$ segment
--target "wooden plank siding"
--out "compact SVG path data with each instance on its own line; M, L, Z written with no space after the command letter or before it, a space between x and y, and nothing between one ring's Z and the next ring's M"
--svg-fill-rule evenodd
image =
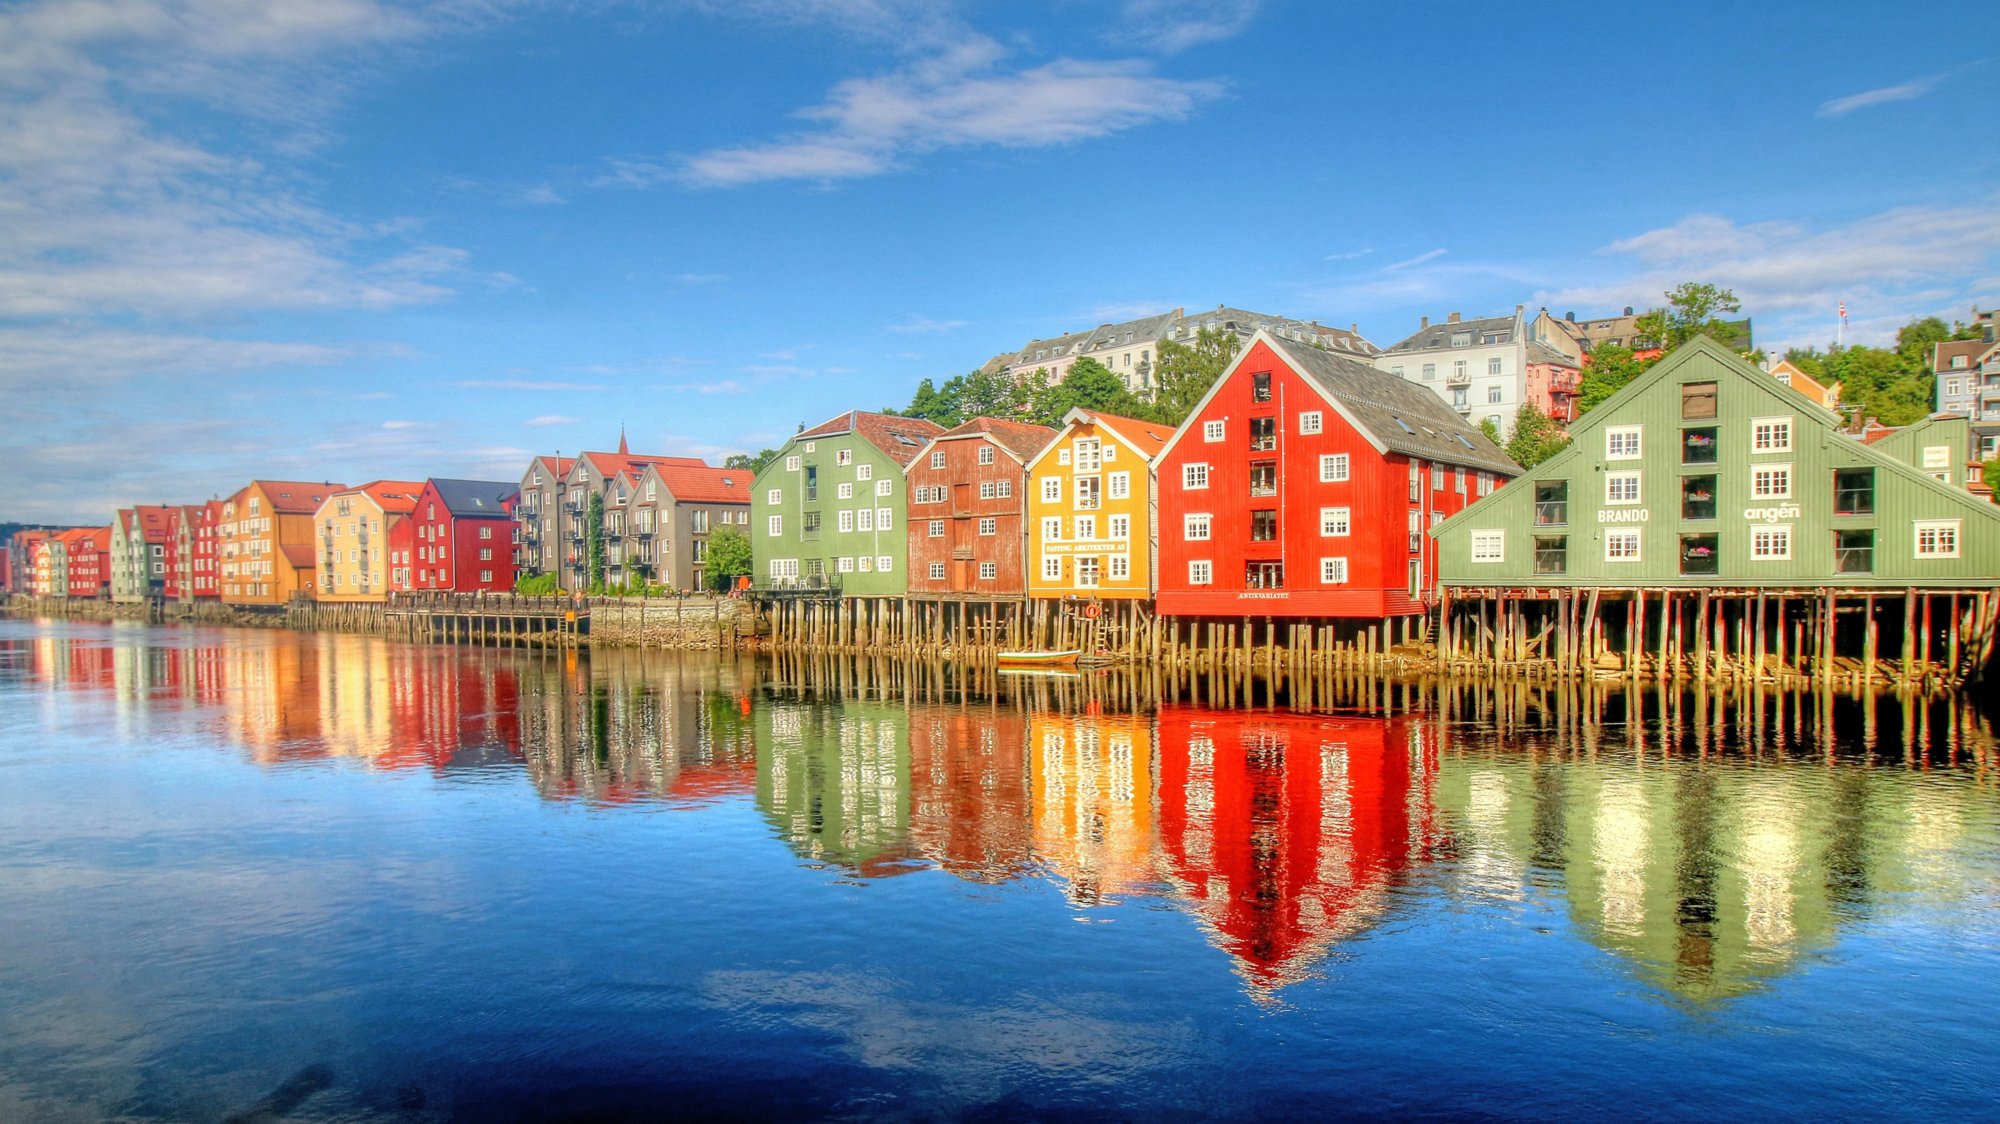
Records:
M1078 596L1122 600L1143 600L1151 596L1156 569L1154 493L1151 460L1173 431L1169 426L1073 409L1059 434L1027 465L1027 590L1036 599ZM1079 537L1079 518L1091 519L1089 539ZM1126 529L1122 538L1113 536L1114 526ZM1097 449L1094 461L1087 453Z
M909 596L1019 597L1025 594L1024 502L1028 484L1023 453L975 427L976 421L935 437L904 469ZM1043 443L1054 433L1042 427L997 422Z
M2000 509L1893 456L1842 434L1826 410L1705 338L1698 337L1589 413L1572 428L1572 445L1497 494L1436 529L1444 587L1523 586L1859 588L2000 586ZM1871 512L1843 514L1836 510L1836 472L1859 471L1873 480ZM1843 532L1872 532L1872 567L1865 572L1836 569L1836 537ZM1956 528L1957 547L1952 557L1918 557L1919 528L1926 524ZM1702 535L1715 535L1715 574L1684 573L1682 555ZM1716 388L1715 418L1683 418L1683 391L1713 383ZM1693 432L1714 428L1714 462L1687 463L1686 444ZM1713 516L1683 505L1683 489L1713 476ZM1789 481L1782 495L1758 494L1752 473L1789 465ZM1565 540L1563 568L1536 568L1536 538ZM1639 495L1634 502L1613 502L1606 475L1637 473ZM1789 551L1753 556L1756 532L1789 529ZM1638 558L1607 558L1607 534L1638 533ZM1756 426L1788 422L1790 435L1782 447L1757 447ZM1536 506L1538 485L1565 487L1567 504L1560 512ZM1637 452L1613 448L1612 433L1637 434ZM1475 537L1482 541L1481 560L1473 559Z

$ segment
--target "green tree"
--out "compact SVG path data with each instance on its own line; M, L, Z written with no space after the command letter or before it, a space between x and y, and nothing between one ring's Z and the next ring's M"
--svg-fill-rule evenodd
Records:
M550 596L559 592L555 574L530 573L518 575L514 592L524 596Z
M1551 417L1543 413L1532 404L1524 402L1517 411L1513 435L1503 448L1509 457L1525 468L1531 468L1545 461L1568 446L1571 440Z
M1631 348L1608 344L1599 344L1590 351L1579 387L1577 403L1579 414L1588 412L1644 372L1657 360L1636 358Z
M1034 397L1027 403L1028 420L1047 426L1060 426L1065 415L1072 409L1082 409L1151 419L1152 408L1130 392L1122 379L1094 359L1083 358L1071 366L1062 382L1054 385L1039 384Z
M1739 346L1742 322L1724 319L1719 314L1740 312L1742 306L1733 291L1705 283L1687 282L1664 294L1667 300L1667 308L1649 312L1638 317L1634 328L1637 336L1656 342L1663 350L1671 350L1697 335L1708 335L1733 348Z
M765 448L754 454L733 454L724 459L723 468L742 469L749 471L753 476L761 471L779 455L779 449Z
M1167 339L1159 344L1156 371L1154 406L1156 420L1177 427L1186 419L1240 350L1241 340L1234 332L1202 328L1190 345Z
M733 585L738 577L752 573L753 559L751 542L747 535L734 527L723 527L712 532L707 541L707 553L704 572L704 581L711 590L725 591Z
M1503 447L1504 443L1499 428L1491 419L1487 418L1481 420L1478 426L1479 431L1496 447Z
M586 537L588 585L588 592L595 594L604 592L606 561L603 523L604 517L602 495L593 494L589 497L586 519Z

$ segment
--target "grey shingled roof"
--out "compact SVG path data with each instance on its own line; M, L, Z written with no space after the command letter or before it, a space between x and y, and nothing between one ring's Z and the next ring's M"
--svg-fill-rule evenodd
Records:
M1516 323L1513 316L1503 316L1434 323L1429 325L1389 348L1387 354L1443 349L1449 348L1451 335L1461 332L1471 332L1474 337L1471 345L1478 346L1481 342L1479 337L1492 332L1510 333L1510 339Z
M1577 369L1580 364L1558 349L1538 341L1531 341L1526 345L1527 361L1531 363L1544 363L1560 365Z
M1512 477L1522 470L1477 429L1469 425L1430 389L1345 356L1274 336L1266 337L1294 368L1323 387L1355 421L1388 450L1408 456L1500 472Z
M432 478L431 483L450 512L459 516L490 517L506 517L505 502L519 491L518 482Z

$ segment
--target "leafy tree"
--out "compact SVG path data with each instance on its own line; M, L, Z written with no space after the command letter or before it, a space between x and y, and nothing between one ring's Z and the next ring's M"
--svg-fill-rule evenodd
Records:
M2000 478L2000 458L1982 462L1982 480L1990 485ZM1989 496L1993 503L2000 504L2000 487L1996 487Z
M556 575L552 574L533 573L518 575L514 589L515 593L525 596L550 596L559 592Z
M1635 326L1636 335L1656 342L1663 350L1671 350L1697 335L1708 335L1733 348L1740 335L1740 322L1723 319L1719 314L1740 312L1742 306L1733 291L1705 283L1687 282L1666 293L1667 307L1638 316Z
M759 473L780 454L778 449L766 448L754 455L746 454L733 454L724 459L723 468L742 469L749 471L753 476Z
M1502 438L1499 428L1489 417L1481 420L1478 426L1479 431L1496 447L1503 447L1505 443Z
M1532 404L1524 402L1517 411L1513 435L1503 448L1507 455L1525 468L1531 468L1547 460L1570 445L1570 439L1552 418L1543 413Z
M732 526L718 529L709 535L704 575L704 579L709 588L724 592L733 585L738 577L751 573L753 560L751 543L747 535Z
M586 519L586 535L588 592L595 594L603 593L606 567L603 500L600 494L592 494L589 498Z
M1151 407L1130 392L1121 378L1094 359L1084 358L1072 365L1061 383L1041 389L1028 403L1029 420L1045 425L1059 426L1063 417L1073 408L1149 418L1152 412Z
M1190 345L1168 339L1159 344L1156 371L1155 420L1177 427L1183 422L1234 358L1241 345L1240 337L1233 332L1202 328Z
M1599 344L1590 351L1579 387L1577 405L1579 414L1588 412L1644 372L1657 360L1636 358L1631 348L1608 344Z

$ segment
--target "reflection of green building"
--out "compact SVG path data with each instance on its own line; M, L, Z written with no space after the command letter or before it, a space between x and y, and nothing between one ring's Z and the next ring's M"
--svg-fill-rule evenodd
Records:
M909 716L902 706L864 700L800 700L766 697L755 708L757 759L756 801L786 843L807 860L839 865L870 876L899 873L897 864L915 853L910 841Z
M1965 795L1907 774L1857 768L1757 767L1489 760L1447 757L1436 783L1436 802L1457 844L1461 874L1471 892L1513 893L1552 874L1582 937L1634 964L1646 980L1677 999L1708 1005L1749 993L1792 968L1805 953L1834 944L1840 923L1867 917L1884 896L1917 884L1948 887L1967 812Z

